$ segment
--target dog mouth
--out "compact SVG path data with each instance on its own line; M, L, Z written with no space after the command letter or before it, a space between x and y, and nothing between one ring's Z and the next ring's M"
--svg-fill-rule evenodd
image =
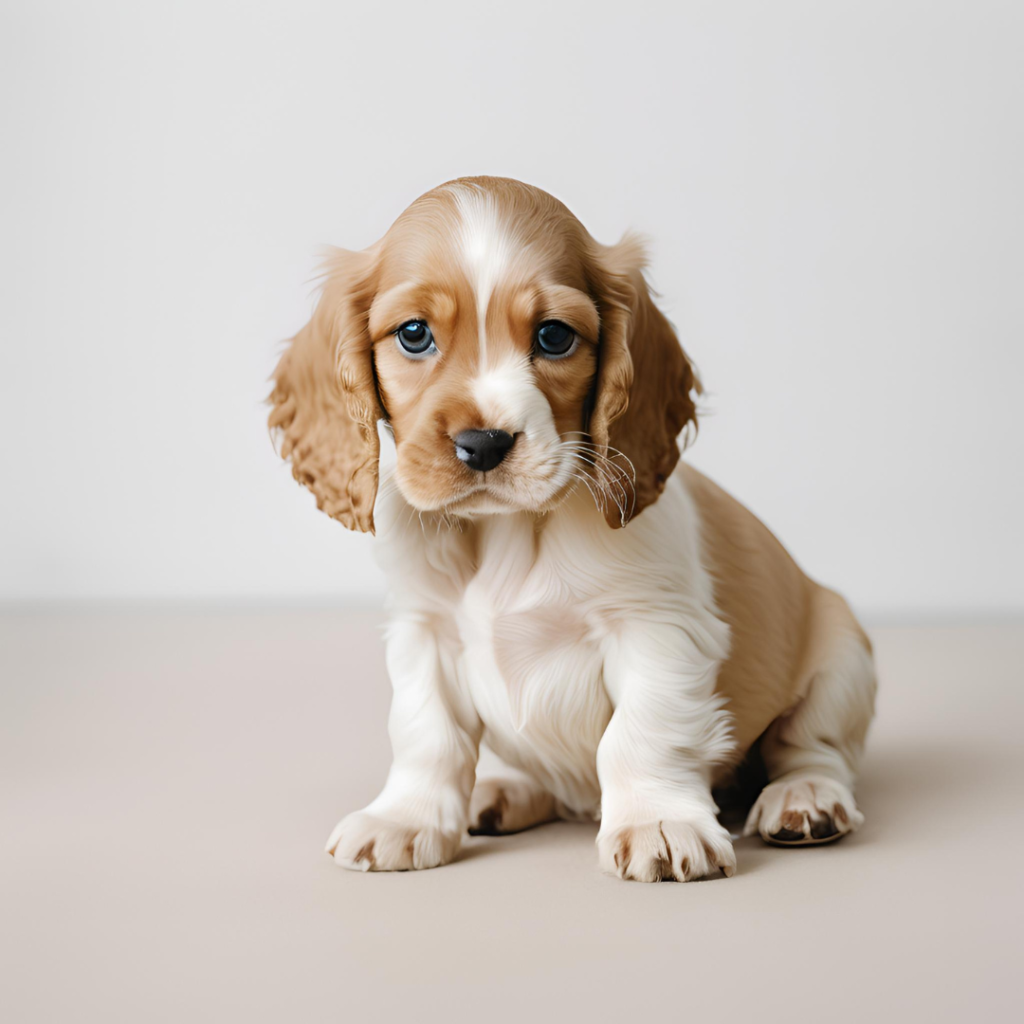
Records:
M424 460L415 457L416 451L403 461L400 448L398 463L398 485L407 501L419 511L475 517L483 515L522 512L544 513L554 507L572 487L575 467L553 446L536 447L524 444L526 437L517 432L514 444L505 458L486 470L472 469L461 455L452 466L454 459Z
M482 485L471 492L446 503L444 507L445 511L456 515L460 514L471 515L475 514L504 513L522 510L500 492Z
M555 467L544 472L528 472L504 465L481 475L481 479L471 488L445 503L445 510L455 513L478 514L520 512L544 512L555 506L572 487L572 476L561 467Z
M502 467L502 471L495 470L479 474L479 478L474 484L440 500L435 499L430 502L431 508L422 510L470 517L491 514L505 514L517 512L544 512L565 488L557 479L509 472L508 468ZM413 505L421 504L414 501L407 495Z

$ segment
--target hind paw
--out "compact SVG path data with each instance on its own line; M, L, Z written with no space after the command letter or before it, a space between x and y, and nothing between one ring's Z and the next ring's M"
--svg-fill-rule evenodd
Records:
M859 828L864 820L849 789L840 783L824 776L815 776L792 781L779 780L768 785L762 792L749 815L744 830L744 835L760 834L765 841L777 845L814 845L833 841Z

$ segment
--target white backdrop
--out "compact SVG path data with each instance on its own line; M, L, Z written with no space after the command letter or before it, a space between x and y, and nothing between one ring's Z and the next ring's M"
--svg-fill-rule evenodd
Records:
M280 343L307 318L318 244L369 245L413 197L448 178L477 172L519 177L559 195L603 242L634 226L653 237L653 280L711 392L693 460L762 516L812 574L843 590L868 616L1018 613L1024 610L1024 451L1019 409L1024 363L1024 8L1018 3L504 3L98 4L4 3L0 36L2 301L0 599L8 602L92 599L375 599L381 591L368 543L321 515L270 450L262 401Z

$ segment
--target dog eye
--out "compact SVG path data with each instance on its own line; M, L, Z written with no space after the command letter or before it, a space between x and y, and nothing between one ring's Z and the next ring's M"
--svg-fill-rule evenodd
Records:
M536 346L541 355L553 359L561 358L569 355L574 348L577 340L575 332L565 324L557 321L548 321L538 326L536 334Z
M397 339L400 346L407 355L415 358L422 357L437 351L432 333L427 324L421 321L409 321L401 326L395 333Z

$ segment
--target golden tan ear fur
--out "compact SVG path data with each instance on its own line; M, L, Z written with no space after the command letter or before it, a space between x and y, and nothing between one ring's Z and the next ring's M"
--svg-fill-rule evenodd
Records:
M291 460L293 477L314 492L318 507L350 529L373 532L373 508L377 489L379 449L377 422L383 415L376 389L367 319L375 287L373 254L338 251L328 263L324 288L311 322L290 342L273 375L274 387L269 399L272 408L268 423L273 431L281 431L280 455Z
M588 429L595 445L612 460L611 466L598 458L605 493L625 494L623 503L610 502L605 516L611 527L621 527L659 497L680 456L677 436L690 423L696 424L696 411L692 393L700 394L700 384L669 322L655 305L643 274L646 259L641 241L629 235L616 246L600 248L595 284L602 323L596 391ZM633 465L625 467L629 479L622 473L623 458L615 454L616 449Z

